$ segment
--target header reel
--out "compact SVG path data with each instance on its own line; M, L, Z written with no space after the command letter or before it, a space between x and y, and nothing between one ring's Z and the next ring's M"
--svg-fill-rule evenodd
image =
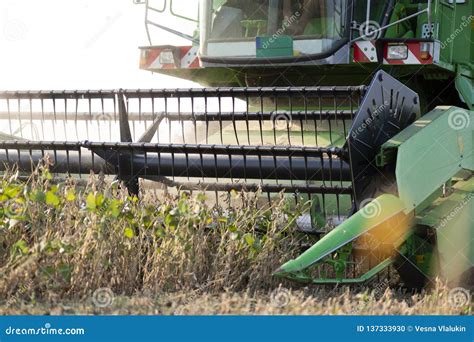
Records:
M414 120L420 114L416 94L380 70L370 86L261 88L228 88L86 91L12 91L0 92L0 121L3 139L0 143L0 157L2 170L17 164L22 171L31 171L31 162L36 163L48 153L53 163L52 172L77 175L101 172L116 176L124 182L131 193L139 193L138 179L160 182L186 190L221 191L252 191L297 193L310 199L318 195L324 217L329 213L344 217L353 205L351 199L361 196L366 183L374 173L374 158L379 146Z

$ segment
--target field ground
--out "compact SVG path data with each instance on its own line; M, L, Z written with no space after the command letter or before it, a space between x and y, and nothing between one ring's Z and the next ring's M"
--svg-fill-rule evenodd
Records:
M367 292L352 293L349 289L340 289L335 293L314 287L310 289L290 290L278 288L269 293L260 292L252 295L245 293L198 294L191 291L179 293L171 293L159 295L151 295L143 294L130 297L121 296L103 297L101 302L97 302L97 298L89 298L73 302L52 298L48 304L38 303L16 302L6 306L1 303L0 314L7 315L121 315L301 315L468 315L472 314L473 307L468 305L456 305L450 297L448 289L441 286L424 294L412 295L398 293L392 290L387 290L380 296Z
M295 221L303 208L289 207L283 199L268 209L257 206L258 196L234 194L225 207L210 206L201 194L162 195L144 194L140 199L128 196L117 183L107 184L99 178L91 178L86 186L78 186L72 179L57 183L46 167L41 167L25 182L14 172L6 173L0 182L0 314L44 314L48 315L105 314L160 314L167 315L262 314L329 315L441 314L445 315L472 314L472 301L466 299L465 293L454 292L439 282L421 294L408 293L394 287L388 288L386 282L375 282L365 288L303 286L272 277L272 272L283 263L301 253L301 245L311 243L308 236L296 232Z

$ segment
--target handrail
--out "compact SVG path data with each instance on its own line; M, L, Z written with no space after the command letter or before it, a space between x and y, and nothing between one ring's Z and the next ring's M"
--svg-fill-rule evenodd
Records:
M150 0L146 0L145 19L145 24L147 37L150 45L153 45L150 32L149 25L151 25L165 31L184 39L191 41L194 44L199 44L199 40L191 36L162 25L153 21L149 19L149 12L152 11L158 13L164 13L168 7L169 8L169 12L173 15L184 20L195 22L199 22L199 20L194 20L178 14L174 12L173 7L173 2L174 1L170 0L169 7L167 0L162 0L164 1L162 10L156 8L149 5Z
M175 16L179 18L197 23L199 23L199 17L197 20L190 18L184 16L174 12L173 7L173 0L170 0L170 13Z

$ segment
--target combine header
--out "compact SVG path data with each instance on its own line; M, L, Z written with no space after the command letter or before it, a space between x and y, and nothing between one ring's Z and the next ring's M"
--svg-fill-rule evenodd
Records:
M468 281L474 266L474 154L474 111L472 2L413 1L289 1L285 0L247 1L201 0L199 19L191 35L151 19L169 13L192 24L194 19L179 12L178 0L169 3L145 1L147 31L151 40L151 27L166 31L189 41L189 45L178 46L162 45L142 48L140 65L143 69L194 80L208 87L192 89L73 91L0 91L0 169L16 166L26 173L47 154L50 159L52 172L80 176L91 172L112 175L123 181L130 193L139 194L141 185L153 181L169 188L216 192L245 191L263 191L271 201L273 194L283 193L299 201L310 201L309 232L320 235L319 241L300 256L280 267L275 275L304 282L321 283L363 283L391 266L395 268L406 287L421 288L438 275L453 283ZM453 27L459 27L456 38L451 38Z

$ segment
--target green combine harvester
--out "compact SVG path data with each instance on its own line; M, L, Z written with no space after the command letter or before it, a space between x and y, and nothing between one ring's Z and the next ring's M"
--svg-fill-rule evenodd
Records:
M270 202L282 193L296 201L310 202L311 210L297 221L302 231L317 236L317 242L297 258L281 266L274 275L313 284L362 284L395 268L404 286L420 289L439 277L453 284L473 284L474 267L474 99L474 0L435 1L257 0L134 1L143 5L150 46L140 48L140 69L198 82L205 87L188 89L37 91L0 91L0 169L15 166L26 173L47 154L54 173L78 176L93 172L113 176L124 182L131 194L139 194L140 187L158 183L163 188L216 193L216 202L231 191L261 191ZM154 36L172 35L183 45L153 45Z

